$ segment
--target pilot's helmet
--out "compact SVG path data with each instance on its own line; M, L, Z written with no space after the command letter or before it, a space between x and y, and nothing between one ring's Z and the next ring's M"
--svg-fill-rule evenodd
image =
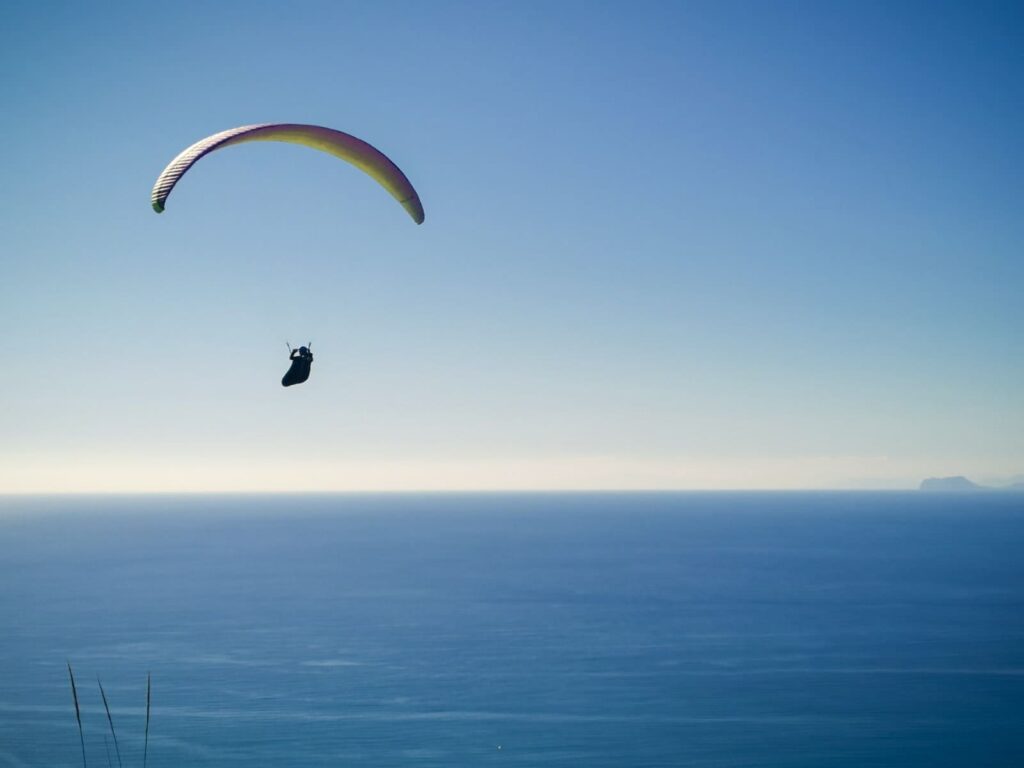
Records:
M309 350L306 346L302 346L299 351L301 355L305 356L309 354Z

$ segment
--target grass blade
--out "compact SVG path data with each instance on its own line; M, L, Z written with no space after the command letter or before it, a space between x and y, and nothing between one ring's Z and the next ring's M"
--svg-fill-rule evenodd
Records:
M119 768L123 768L117 740L107 699L101 681L97 678L103 702L106 712L115 748L115 752L117 756Z
M150 718L151 692L151 674L147 672L146 714L144 746L144 761L143 768L146 768L146 763L148 751L148 737Z
M79 702L73 673L70 662L67 663L74 704L76 717L80 736L80 740L83 762L83 768L87 768L86 755L84 743L84 733L81 720Z

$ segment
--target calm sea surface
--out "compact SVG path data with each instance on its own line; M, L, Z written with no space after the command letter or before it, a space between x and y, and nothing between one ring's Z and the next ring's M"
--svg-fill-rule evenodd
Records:
M469 495L0 499L0 766L79 766L82 762L65 663L70 660L78 678L89 766L107 766L106 721L95 678L104 682L125 767L141 766L147 670L154 678L148 765L161 767L476 766L814 766L1024 766L1024 495L884 493L728 494Z

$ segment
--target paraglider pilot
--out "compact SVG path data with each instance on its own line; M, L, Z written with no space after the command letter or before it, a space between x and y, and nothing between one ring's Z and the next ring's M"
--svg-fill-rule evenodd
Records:
M288 345L290 353L289 359L291 363L290 367L281 382L282 386L287 387L305 382L309 377L313 360L313 355L311 351L311 341L308 346L303 346L297 349L293 349Z

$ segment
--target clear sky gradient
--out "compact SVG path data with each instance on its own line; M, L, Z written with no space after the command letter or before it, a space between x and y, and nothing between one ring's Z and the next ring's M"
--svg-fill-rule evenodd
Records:
M7 346L0 386L0 492L235 490L913 487L925 476L962 473L990 481L1024 473L1024 12L1021 3L588 3L250 2L232 3L3 3L0 7L0 322ZM335 127L371 141L403 168L423 198L427 222L419 228L375 182L334 158L296 146L251 143L206 158L181 182L158 217L148 205L152 182L177 151L208 134L244 123L307 122ZM310 382L285 391L286 342L312 342L317 356Z

